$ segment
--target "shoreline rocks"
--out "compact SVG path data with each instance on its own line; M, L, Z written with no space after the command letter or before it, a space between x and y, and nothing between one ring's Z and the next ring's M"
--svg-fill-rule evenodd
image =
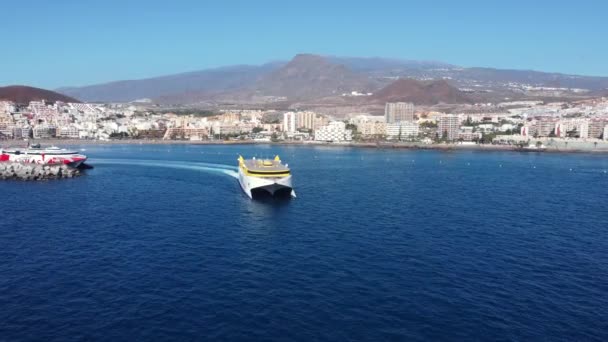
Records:
M80 170L64 165L33 164L27 163L5 162L0 162L0 179L5 180L43 181L46 180L73 178L81 175Z

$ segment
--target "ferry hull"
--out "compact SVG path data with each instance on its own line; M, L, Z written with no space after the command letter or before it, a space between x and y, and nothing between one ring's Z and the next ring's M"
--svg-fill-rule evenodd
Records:
M296 197L295 193L293 189L291 175L285 177L275 178L266 178L249 176L240 171L239 172L239 182L242 189L249 198L253 199L254 197L268 195L266 196L280 197L285 196L292 197Z
M87 159L87 157L83 155L75 155L71 154L61 155L51 155L29 154L20 154L18 155L6 153L2 153L0 156L0 161L14 162L30 164L36 164L53 165L64 164L76 168L80 167Z

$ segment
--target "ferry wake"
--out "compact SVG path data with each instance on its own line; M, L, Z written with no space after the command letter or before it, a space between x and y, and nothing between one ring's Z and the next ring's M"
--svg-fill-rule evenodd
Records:
M238 159L239 163L239 170L238 175L239 182L244 192L252 199L258 196L269 195L279 197L287 196L296 197L295 193L292 186L292 178L290 170L287 164L283 164L278 155L273 159L244 159L241 155Z

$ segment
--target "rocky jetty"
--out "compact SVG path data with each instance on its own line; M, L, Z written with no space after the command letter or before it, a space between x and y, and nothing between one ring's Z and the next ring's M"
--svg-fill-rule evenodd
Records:
M72 178L81 175L80 170L64 165L56 165L34 164L7 162L0 162L0 179L7 180L15 180L36 181L57 179Z

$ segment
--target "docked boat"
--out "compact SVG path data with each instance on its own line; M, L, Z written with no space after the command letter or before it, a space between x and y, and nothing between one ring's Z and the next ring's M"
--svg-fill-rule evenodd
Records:
M544 151L548 148L543 144L542 143L540 144L534 144L536 145L530 144L521 148L522 151L526 151L539 152Z
M81 166L87 159L87 156L78 153L78 152L60 148L55 146L43 148L38 144L23 148L12 148L2 149L0 156L0 162L13 162L39 164L46 164L50 165L63 164L76 168Z
M239 182L244 192L251 198L267 195L278 197L296 197L295 193L292 186L292 178L290 170L287 164L283 164L278 155L273 159L244 159L241 155L238 159L239 163Z

